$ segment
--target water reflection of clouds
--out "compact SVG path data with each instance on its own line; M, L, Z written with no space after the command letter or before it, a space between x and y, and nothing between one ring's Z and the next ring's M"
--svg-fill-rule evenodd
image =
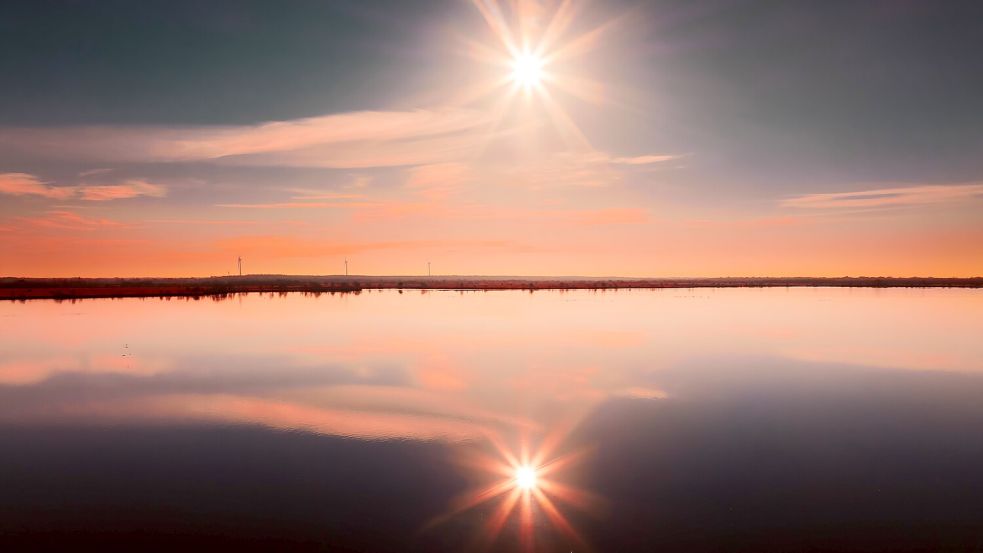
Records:
M262 433L275 438L373 448L432 447L448 458L476 451L497 456L491 447L517 435L539 445L547 436L563 435L566 448L550 460L592 445L593 453L542 479L543 493L574 498L572 507L557 498L552 509L531 490L527 511L507 471L481 482L470 466L445 477L467 480L478 492L501 483L500 503L456 516L444 523L465 533L489 522L491 531L509 523L503 513L556 525L566 545L578 540L561 528L565 523L603 545L624 545L624 536L682 551L686 536L663 531L706 520L708 528L731 528L732 521L779 523L798 531L810 529L800 514L828 504L849 521L868 521L885 514L917 522L902 506L918 498L916 508L939 515L979 512L978 431L983 423L983 343L983 293L961 290L710 290L698 301L663 290L588 295L584 293L406 294L387 292L348 297L248 297L242 302L93 301L81 304L85 314L45 327L60 306L42 303L0 304L0 315L15 314L18 326L0 338L0 419L7 428L45 423L83 425L103 429L134 425ZM618 515L593 522L574 508L589 490L617 502ZM382 454L381 472L406 466L406 460ZM466 488L448 485L431 498L436 505ZM350 496L357 499L376 477L368 470ZM342 480L322 466L331 451L308 474ZM499 447L521 459L522 443ZM476 497L472 492L449 507L452 511ZM485 468L502 469L501 454ZM444 512L435 506L418 517ZM203 447L195 444L191 466Z
M34 356L0 361L0 385L17 386L35 385L61 374L77 374L100 375L109 374L139 376L151 376L167 371L170 366L169 360L161 358L149 358L118 354L104 353L103 354L61 355L38 357Z
M281 430L304 431L314 433L366 439L403 439L461 441L480 439L491 431L480 422L464 418L383 411L365 411L314 405L303 402L256 396L221 394L165 394L136 399L124 399L94 403L79 403L66 408L67 413L109 421L188 423L255 424Z
M366 438L443 439L454 441L477 439L501 428L535 428L533 421L488 409L444 389L421 388L408 371L384 364L326 365L284 357L247 357L233 356L186 357L150 365L129 357L49 358L33 363L25 361L1 365L0 397L7 397L0 409L0 418L22 422L34 420L86 422L191 421L256 424L279 428Z
M401 427L408 436L463 436L462 422L474 425L478 434L495 428L550 427L555 420L587 413L609 398L661 399L736 394L745 389L774 390L778 387L842 382L872 367L978 371L983 354L976 337L983 303L976 290L708 290L700 302L665 291L629 291L587 296L588 292L400 295L393 291L349 297L255 296L236 302L162 302L155 300L98 300L82 304L82 316L52 317L61 310L79 308L45 302L1 305L21 322L0 340L6 355L0 363L0 395L8 400L0 415L9 418L47 409L49 414L71 406L82 392L91 409L100 402L157 401L156 417L172 409L176 416L263 424L265 412L270 426L369 436L373 427L389 438ZM344 412L354 421L362 413L385 421L375 425L341 424ZM203 407L211 399L226 406L224 418ZM422 427L415 431L386 417L404 417ZM75 404L73 416L85 418L84 409Z
M169 357L147 357L106 353L81 353L39 358L31 357L0 362L0 384L27 384L43 387L56 387L58 379L73 378L73 385L85 386L87 382L77 380L82 377L98 389L110 379L116 383L114 393L143 393L181 391L215 392L244 390L267 391L285 388L330 384L368 384L394 386L407 384L411 381L405 371L395 366L374 364L351 366L332 364L302 362L283 356L198 355L186 356L179 352Z

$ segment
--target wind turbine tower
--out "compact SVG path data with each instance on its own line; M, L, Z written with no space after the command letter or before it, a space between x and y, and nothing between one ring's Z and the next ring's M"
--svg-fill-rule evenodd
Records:
M348 261L346 257L344 261L345 265L345 276L348 276Z
M242 259L240 255L238 258L238 268L239 276L242 276Z

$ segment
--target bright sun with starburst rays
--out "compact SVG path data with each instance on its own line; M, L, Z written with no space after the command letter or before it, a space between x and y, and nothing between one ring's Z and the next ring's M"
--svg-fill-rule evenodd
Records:
M515 472L515 482L517 487L526 490L532 490L536 485L537 477L536 468L529 466L519 466Z
M517 55L512 59L511 64L512 69L511 78L514 83L526 89L536 88L540 86L544 76L544 70L545 62L543 58L533 53L524 52Z
M533 3L520 0L509 2L497 0L472 0L491 33L492 41L481 41L472 36L462 38L470 58L492 68L488 77L459 92L462 104L486 98L493 98L492 117L496 122L502 121L519 98L527 101L518 103L522 107L537 106L570 148L585 151L591 150L589 142L568 111L567 100L572 99L597 105L609 103L604 92L608 87L584 74L580 59L602 43L602 36L622 18L615 18L585 32L570 33L582 2L562 0L554 5L555 9L529 7Z
M475 537L475 548L480 549L492 545L504 531L510 519L516 523L507 527L516 528L522 551L535 551L537 529L546 523L566 537L569 543L581 549L590 548L565 515L562 509L573 508L585 512L592 512L600 505L597 497L564 481L591 449L587 448L569 450L563 444L573 425L557 426L540 440L537 447L532 447L527 437L521 438L517 447L511 447L499 435L488 435L492 454L470 451L461 458L461 464L479 475L484 474L489 477L486 484L462 495L453 502L450 511L432 520L427 527L433 527L481 505L489 505L491 509ZM567 451L558 455L561 448Z

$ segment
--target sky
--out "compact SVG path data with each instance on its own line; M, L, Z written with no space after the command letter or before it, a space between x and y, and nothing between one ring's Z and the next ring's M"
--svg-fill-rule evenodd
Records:
M624 1L443 0L393 1L8 1L0 3L0 276L202 276L233 274L239 256L245 273L310 274L353 274L425 274L430 261L433 274L635 276L983 276L983 35L983 3L955 1Z

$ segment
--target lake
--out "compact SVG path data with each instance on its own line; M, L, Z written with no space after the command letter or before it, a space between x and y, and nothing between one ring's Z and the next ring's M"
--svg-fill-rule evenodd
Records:
M0 302L0 550L41 549L157 550L190 549L378 551L725 551L979 551L983 546L983 289L770 288L589 291L364 291L358 294L252 294L223 298Z

